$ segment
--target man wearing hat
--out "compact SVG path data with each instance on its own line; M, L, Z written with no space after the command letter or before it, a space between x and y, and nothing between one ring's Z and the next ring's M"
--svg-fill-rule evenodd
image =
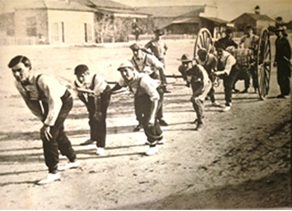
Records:
M59 180L60 180L60 176L57 170L63 170L71 168L76 168L80 165L76 160L76 154L64 130L64 122L66 119L73 106L73 100L71 95L67 88L58 82L55 78L32 71L32 65L29 59L26 56L20 55L15 57L9 62L8 67L11 68L15 80L15 84L17 89L21 95L27 106L30 110L43 124L40 130L40 135L43 145L43 149L46 166L48 167L48 177L39 181L38 184L41 185ZM69 162L63 168L58 168L59 158L59 151L69 159Z
M97 155L102 155L104 152L104 148L106 144L106 122L107 110L110 102L111 92L111 88L100 74L91 74L87 65L81 64L75 67L75 73L76 79L74 83L75 89L77 93L78 98L84 103L88 111L89 115L90 139L80 144L81 145L87 145L96 142L97 151L96 152Z
M277 67L277 81L280 88L280 94L276 97L280 98L284 98L290 94L290 85L291 69L291 65L290 61L291 57L291 48L288 38L287 40L287 35L285 32L285 27L283 26L279 26L276 30L275 32L277 37L275 43L275 51L276 49L275 56L274 67Z
M189 83L187 81L187 70L191 69L192 67L192 61L193 61L188 54L183 54L181 58L177 60L181 61L181 65L178 68L178 70L181 74L183 78L186 82L186 86L189 87Z
M164 72L164 66L155 56L148 53L146 49L141 47L139 44L135 43L130 46L130 48L133 52L133 56L130 61L138 72L148 74L151 78L160 80L161 84L160 86L164 89L166 82ZM160 97L162 105L161 106L158 111L158 120L161 126L166 126L168 125L164 119L163 116L163 106L164 92L160 92ZM141 112L139 112L139 106L135 102L134 100L136 117L137 119L139 124L137 126L134 130L135 131L139 131L142 127L142 121Z
M158 110L161 105L161 101L159 92L161 92L160 81L151 78L148 74L140 73L136 70L131 62L127 61L127 62L121 64L117 70L119 71L122 76L119 81L112 89L113 92L120 89L123 87L129 87L130 91L135 95L135 99L136 103L140 109L142 116L142 123L145 134L147 138L147 144L149 144L149 148L145 155L151 155L155 154L158 150L157 145L159 143L164 143L162 131L158 122L157 114Z
M166 53L168 49L167 45L166 44L162 39L162 35L164 35L164 33L161 29L157 29L153 31L155 36L154 39L150 40L145 46L146 49L150 49L150 50L156 57L159 61L163 63L165 69L165 61ZM166 85L165 87L165 92L167 93L171 93L166 89ZM165 81L166 83L166 80Z

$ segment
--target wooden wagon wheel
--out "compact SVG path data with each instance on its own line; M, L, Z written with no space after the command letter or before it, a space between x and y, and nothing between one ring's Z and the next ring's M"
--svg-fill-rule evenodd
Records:
M263 100L267 97L269 89L270 78L271 72L271 46L270 42L269 31L265 29L265 30L262 31L259 41L257 57L256 64L257 84L258 93L261 100Z
M206 49L208 53L214 53L214 42L211 34L208 29L204 28L202 28L198 33L195 44L194 49L194 58L197 59L198 55L198 53L197 55L199 49L204 48Z

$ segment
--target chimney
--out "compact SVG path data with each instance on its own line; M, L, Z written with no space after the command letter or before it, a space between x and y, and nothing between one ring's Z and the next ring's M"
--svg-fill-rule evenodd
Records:
M258 5L253 9L255 10L255 14L258 14L259 16L260 12L260 7Z

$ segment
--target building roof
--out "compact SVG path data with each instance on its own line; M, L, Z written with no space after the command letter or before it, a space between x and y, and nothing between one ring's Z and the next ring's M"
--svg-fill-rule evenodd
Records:
M248 16L255 20L262 20L271 21L275 21L275 20L266 15L257 14L253 13L243 13L243 14L236 18L231 21L232 22L233 22L239 19L244 16Z
M61 1L55 0L37 0L30 3L19 6L15 8L17 10L22 9L20 10L33 9L37 9L56 10L61 10L80 11L88 11L92 12L96 11L94 10L93 9L78 3L70 1L64 1L66 0Z
M187 18L183 18L177 19L171 22L171 24L175 24L190 23L198 23L200 19L199 17L185 17Z
M135 10L134 9L134 8L130 6L123 4L110 0L71 0L90 7L104 8L119 9Z
M202 18L213 22L218 25L221 25L229 23L228 22L228 21L214 17L200 17Z
M136 10L138 12L154 15L152 16L157 17L172 17L172 18L184 15L184 14L191 13L194 11L204 8L205 7L201 5L199 6L189 5L191 6L160 6L142 7L137 7Z

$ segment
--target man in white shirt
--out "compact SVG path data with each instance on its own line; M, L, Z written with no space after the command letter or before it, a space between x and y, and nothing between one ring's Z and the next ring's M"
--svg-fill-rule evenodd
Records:
M222 111L228 111L231 109L232 103L232 88L235 80L240 70L239 69L238 65L236 64L236 60L229 52L225 51L225 47L222 43L216 42L215 41L215 46L217 53L218 60L217 71L213 72L218 76L223 79L224 92L225 96L225 107Z
M43 148L45 160L49 173L46 178L38 182L40 185L60 180L60 175L58 173L59 154L58 150L69 159L69 163L65 166L59 169L60 170L64 170L70 168L76 168L80 165L76 160L76 155L69 140L64 131L64 123L73 105L73 100L69 91L54 78L49 76L35 73L31 70L32 66L30 60L24 56L16 56L9 62L8 67L11 69L16 80L15 83L16 87L24 100L27 106L31 111L43 124L42 128L40 130L40 134L43 144Z
M90 139L80 144L83 145L93 144L96 140L96 145L97 149L96 154L101 156L104 152L104 150L106 143L106 122L107 110L110 102L111 92L111 88L100 74L92 74L89 69L87 65L81 64L76 66L74 71L76 78L74 84L78 94L78 98L84 103L88 111L89 115Z
M166 79L164 71L165 71L163 63L158 60L154 55L149 54L143 51L145 51L146 50L136 43L135 43L130 46L130 48L133 53L133 55L130 61L138 72L148 74L151 78L160 80L162 89L164 91L160 93L160 97L162 104L158 111L158 120L160 125L163 126L168 126L167 122L164 120L163 113L163 104L165 89L166 83ZM141 117L141 113L140 113L138 108L134 100L135 107L136 117L139 123L137 127L133 130L135 131L139 131L140 130L142 126Z
M119 81L112 89L113 92L120 89L123 87L129 87L130 91L135 95L135 99L138 106L142 115L142 121L144 132L147 138L147 144L149 144L149 149L146 153L146 155L151 155L155 154L158 150L156 145L164 143L162 130L158 121L157 113L161 105L161 101L159 92L163 92L159 80L152 79L149 75L142 73L137 72L131 62L127 61L119 66L118 70L122 76Z

